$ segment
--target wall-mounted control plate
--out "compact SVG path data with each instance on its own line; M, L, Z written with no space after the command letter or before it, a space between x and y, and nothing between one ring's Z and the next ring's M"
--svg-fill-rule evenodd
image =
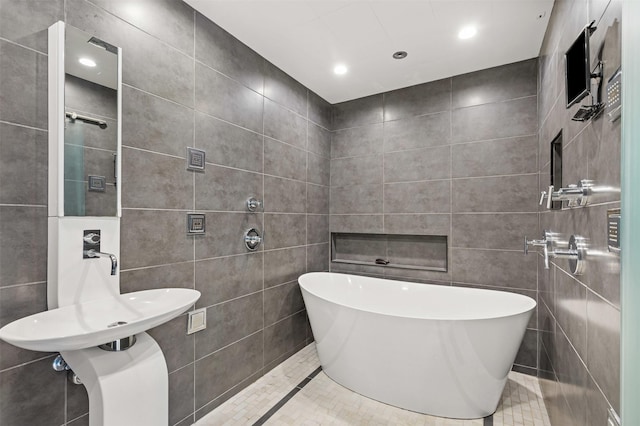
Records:
M106 178L103 176L99 176L89 175L88 178L88 189L89 191L100 192L105 192L106 190Z
M621 115L621 110L622 106L621 101L621 80L622 72L620 67L607 82L606 90L607 92L607 106L606 113L610 122L616 121Z
M187 234L205 234L206 230L206 222L204 214L187 214Z
M202 330L206 328L206 308L200 308L202 309L195 310L188 313L188 319L187 334L192 334L198 331Z
M187 170L198 171L203 172L205 169L205 158L206 156L205 151L201 150L195 148L187 147Z
M607 227L608 233L607 238L608 248L610 252L616 253L620 253L620 224L621 212L619 208L607 210Z

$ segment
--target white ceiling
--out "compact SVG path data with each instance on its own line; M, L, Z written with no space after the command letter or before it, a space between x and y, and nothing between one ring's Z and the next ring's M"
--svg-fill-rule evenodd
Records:
M184 0L189 4L290 75L331 103L336 103L382 92L527 59L538 56L554 0L381 0L375 1L353 0ZM478 27L478 35L472 39L461 40L456 36L461 27L472 24ZM332 71L337 63L344 63L349 69L347 74L338 77ZM392 54L399 50L408 51L408 58L401 60L392 59Z

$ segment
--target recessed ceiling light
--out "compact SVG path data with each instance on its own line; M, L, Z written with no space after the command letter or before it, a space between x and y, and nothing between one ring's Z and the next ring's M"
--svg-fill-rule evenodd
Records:
M406 51L397 51L392 55L394 59L403 59L407 57L407 55L408 55Z
M337 75L343 75L347 73L348 69L345 64L339 64L335 66L333 72Z
M477 34L477 30L475 26L468 26L464 27L459 31L458 36L461 39L468 39L473 37Z
M80 63L85 66L90 67L94 67L96 66L96 62L94 60L87 58L84 57L79 59L79 63Z

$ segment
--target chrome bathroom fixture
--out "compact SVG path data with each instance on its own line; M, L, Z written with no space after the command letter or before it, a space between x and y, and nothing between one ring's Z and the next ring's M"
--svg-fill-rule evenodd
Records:
M101 257L108 257L111 262L111 275L115 277L118 263L117 258L115 254L100 252L101 234L101 230L84 230L83 234L83 259L87 259Z
M117 267L118 263L117 258L114 254L101 252L94 250L96 249L91 249L83 252L83 258L86 259L101 257L108 257L111 262L111 275L116 275Z
M587 255L587 246L586 239L580 236L572 235L570 238L567 249L556 249L549 254L550 257L568 259L570 272L574 275L582 275L585 271Z
M246 202L246 205L249 212L255 212L259 209L263 207L263 202L254 197L250 197Z
M248 250L253 251L257 250L262 241L262 237L260 235L259 231L255 228L250 228L245 232L244 237L244 241L245 245Z
M612 187L594 185L593 180L583 179L577 184L570 185L565 188L561 188L556 191L553 185L549 186L548 191L542 191L539 204L543 205L545 199L547 200L546 207L550 209L554 201L567 201L567 207L572 208L586 206L599 196L620 193L620 189Z
M544 238L539 240L528 240L526 235L524 238L524 253L526 256L529 252L529 246L539 247L543 247L543 252L545 269L549 269L549 255L553 250L553 245L555 241L554 233L548 230L543 231Z
M58 354L54 359L52 363L52 367L55 371L59 372L67 370L70 370L70 368L66 362L63 358L62 355Z
M98 346L101 349L107 351L114 351L112 352L122 351L126 350L133 346L136 342L136 335L130 336L115 340Z
M90 124L96 125L102 129L107 129L108 125L105 121L98 119L78 114L75 112L65 111L65 116L74 121L79 120L84 122Z

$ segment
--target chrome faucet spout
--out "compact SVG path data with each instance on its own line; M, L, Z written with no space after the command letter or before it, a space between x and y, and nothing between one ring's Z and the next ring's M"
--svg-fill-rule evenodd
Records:
M101 252L94 250L96 249L91 249L86 251L86 256L90 258L102 257L106 257L110 258L111 264L111 275L116 275L117 265L118 267L118 262L117 258L114 254Z

